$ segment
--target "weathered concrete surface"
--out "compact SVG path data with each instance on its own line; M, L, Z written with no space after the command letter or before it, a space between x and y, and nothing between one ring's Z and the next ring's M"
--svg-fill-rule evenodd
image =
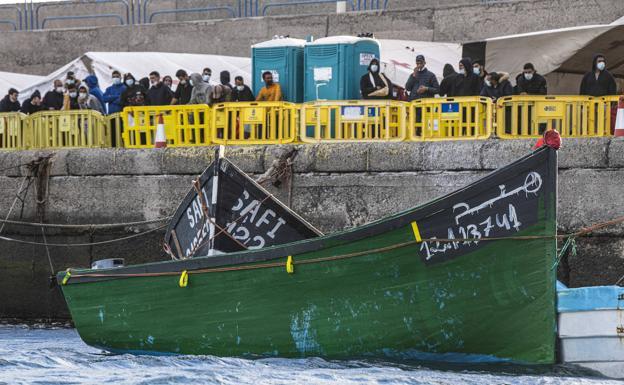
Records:
M385 143L300 146L295 163L291 206L305 218L326 233L366 223L423 203L467 185L490 171L514 160L530 151L533 140L500 141L502 140L435 143ZM26 173L25 167L5 168L22 164L38 156L55 153L45 219L51 223L103 223L151 220L171 214L190 186L190 181L209 164L214 155L214 147L155 150L89 149L53 151L0 152L0 217L4 218ZM558 231L567 232L624 215L624 139L565 140L560 153ZM56 290L46 289L50 271L44 247L11 243L0 240L0 269L10 278L0 280L0 317L51 318L67 316L63 301ZM570 259L560 275L572 285L612 284L624 274L624 226L620 225L600 230L588 238L579 239L579 255ZM100 246L50 249L55 271L72 266L87 266L93 260L122 255L130 263L166 259L161 247L162 230L128 241ZM294 146L227 147L226 155L246 172L257 175L265 171L276 157ZM147 228L142 226L111 231L46 231L49 243L80 243L127 236ZM2 234L41 242L39 229L8 226ZM32 186L23 208L23 218L30 221L35 218ZM288 202L288 188L270 190L284 201ZM21 208L19 204L10 218L17 218Z
M311 34L317 38L332 35L371 32L381 38L466 42L496 36L578 25L609 23L624 14L624 2L620 0L532 0L505 2L490 5L475 1L423 1L397 0L390 2L391 8L385 12L369 11L338 14L324 6L303 6L274 8L267 14L276 16L236 19L213 19L221 15L217 12L177 15L158 15L154 20L160 22L155 24L120 26L99 26L108 20L90 20L86 25L90 27L22 32L3 32L0 41L0 67L7 71L46 75L88 51L149 51L218 54L249 57L251 44L270 39L275 35L286 35L303 38ZM179 8L214 4L224 4L225 0L212 1L198 0L180 2L168 1L151 2L149 11L175 8L179 2ZM118 5L114 3L93 5L78 3L69 14L84 14L97 11L82 6L96 7L98 12L119 13ZM41 9L41 15L57 16L68 12L67 7L62 8L48 7ZM52 21L51 26L76 27L75 21Z

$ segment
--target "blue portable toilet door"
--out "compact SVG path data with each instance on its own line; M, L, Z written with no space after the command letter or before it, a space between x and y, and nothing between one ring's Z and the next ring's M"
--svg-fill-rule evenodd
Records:
M336 59L338 48L336 45L319 45L317 46L312 46L308 48L309 55L306 59L306 100L336 100L340 94L339 86L340 84L340 66Z
M262 76L263 72L270 71L273 75L273 82L280 83L284 100L288 100L288 90L287 65L286 61L287 49L283 47L278 48L262 48L254 49L253 56L253 87L254 95L258 95L261 88L265 85Z

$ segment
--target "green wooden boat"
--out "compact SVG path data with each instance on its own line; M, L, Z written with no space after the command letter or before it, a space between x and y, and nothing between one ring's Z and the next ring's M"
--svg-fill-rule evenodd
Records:
M73 269L57 275L79 335L87 344L113 352L201 354L254 357L264 356L345 358L419 352L438 354L448 353L528 363L553 363L555 359L555 323L556 195L557 151L544 147L447 196L369 224L330 235L265 248L204 257L99 270Z

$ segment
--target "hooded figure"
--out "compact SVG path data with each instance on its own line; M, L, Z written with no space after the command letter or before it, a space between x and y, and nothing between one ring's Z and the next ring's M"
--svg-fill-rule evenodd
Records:
M604 55L600 54L596 54L593 58L591 71L585 74L580 85L580 95L598 96L613 95L617 94L617 86L614 78L606 68L606 63Z
M193 86L190 99L189 104L206 104L210 105L212 102L211 96L213 87L209 83L202 81L202 76L198 73L192 73L190 76L191 85Z
M44 108L42 104L40 91L36 90L31 94L30 98L25 101L22 105L20 111L25 114L32 114L42 110Z
M367 73L362 76L360 82L360 89L363 99L392 99L392 92L393 86L391 82L384 74L380 73L379 59L373 58L369 64Z
M439 95L443 97L448 95L452 95L453 89L453 84L455 81L455 77L457 74L453 67L450 63L445 63L443 70L443 79L440 84L439 91Z
M103 91L99 88L98 79L95 75L90 75L85 78L85 83L89 90L89 93L95 97L99 102L101 106L105 105L104 100Z
M146 90L141 84L137 84L134 77L131 73L126 73L124 76L124 84L126 85L126 89L121 93L120 100L122 108L128 106L142 106L146 104Z
M230 73L229 71L221 71L220 74L220 83L230 88L231 91L233 88L233 87L230 83L231 80Z
M453 97L462 96L478 96L481 90L480 87L481 80L478 75L474 74L472 62L470 58L463 58L460 62L463 67L455 78L452 89L452 94L448 95Z
M96 97L90 94L88 88L82 84L79 88L77 100L78 102L79 109L83 110L85 109L97 111L104 115L104 111L102 105Z

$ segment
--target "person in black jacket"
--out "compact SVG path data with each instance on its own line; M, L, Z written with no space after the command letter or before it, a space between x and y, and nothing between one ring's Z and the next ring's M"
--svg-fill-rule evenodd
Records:
M15 88L10 88L7 95L0 101L0 112L16 112L20 110L20 104L18 100L19 93Z
M147 92L145 88L140 84L136 83L134 76L130 73L126 73L124 76L124 81L126 88L122 93L120 99L122 107L131 106L141 106L145 105L145 101L147 96Z
M243 76L235 76L235 86L232 92L231 97L231 102L249 102L256 101L252 91L248 86L244 84Z
M416 66L413 72L409 77L405 86L405 90L409 92L409 96L408 101L424 98L433 98L439 91L439 84L436 75L427 69L424 55L416 55Z
M220 74L220 82L221 84L230 88L230 90L233 90L234 87L230 84L231 78L230 72L228 71L221 71Z
M440 83L439 92L440 97L448 96L452 95L453 91L453 85L455 81L455 76L457 76L457 72L455 71L453 67L450 63L446 63L443 68L443 79Z
M545 78L537 73L532 63L526 63L523 68L523 73L518 75L516 81L515 94L524 95L547 95L547 83Z
M379 60L374 57L369 64L367 73L361 77L360 84L360 89L363 99L392 99L392 92L393 86L391 82L384 74L380 72Z
M470 58L463 58L459 64L459 72L455 79L452 89L452 94L448 95L453 97L462 96L479 96L481 90L479 87L481 82L480 77L474 74L472 62Z
M39 111L43 110L41 95L39 91L35 90L31 95L31 97L24 102L21 107L20 111L25 114L32 114Z
M54 80L53 85L53 89L47 92L44 96L42 103L43 109L48 110L59 110L63 107L64 93L65 89L61 80Z
M580 85L580 95L598 96L613 95L617 94L617 86L614 78L606 68L606 61L604 55L600 54L596 54L593 59L591 71L585 74Z
M171 101L173 97L173 92L166 86L160 80L160 74L156 71L152 71L149 75L151 86L147 92L147 97L146 104L154 106L166 105L170 105Z
M484 85L481 91L480 96L489 97L495 102L499 98L504 96L508 96L513 94L513 89L509 80L509 74L502 72L500 73L492 72L487 75L484 81Z

